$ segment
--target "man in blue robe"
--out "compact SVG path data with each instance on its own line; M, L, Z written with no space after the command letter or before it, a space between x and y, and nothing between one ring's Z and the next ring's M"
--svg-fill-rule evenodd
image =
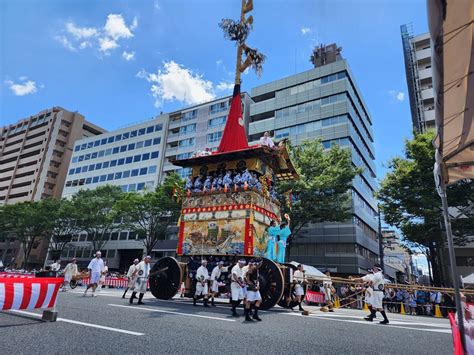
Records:
M280 226L280 229L278 233L279 238L278 245L278 249L277 254L276 261L280 263L284 263L285 261L285 255L286 251L287 241L291 234L290 225L290 221L289 217L285 215L287 222L283 222Z
M268 239L266 251L266 258L276 261L276 254L275 249L277 238L278 235L280 231L280 227L277 225L276 221L272 220L268 229Z

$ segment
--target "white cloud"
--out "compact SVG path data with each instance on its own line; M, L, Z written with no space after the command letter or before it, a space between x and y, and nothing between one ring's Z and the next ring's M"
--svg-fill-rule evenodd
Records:
M66 24L66 28L67 32L71 34L74 37L79 40L84 39L86 39L97 35L98 32L97 29L90 27L77 27L74 23L70 22Z
M153 97L155 98L155 106L160 107L166 101L180 101L186 104L194 104L215 99L214 86L212 82L202 78L202 75L196 74L190 69L186 68L179 64L171 60L163 63L163 68L154 73L149 73L143 70L138 73L137 77L145 79L152 84L150 89Z
M161 11L161 7L158 0L155 0L154 3L154 9L159 11L160 9Z
M311 28L307 27L303 27L302 29L301 27L301 31L302 35L304 35L308 34L312 32Z
M394 90L390 90L389 93L390 96L395 100L399 102L403 102L405 98L405 93L400 91Z
M232 90L234 86L234 83L226 81L222 81L216 86L217 90L225 91L228 90Z
M81 27L72 22L67 22L62 32L56 36L54 38L66 48L71 51L82 50L88 48L94 48L103 54L108 55L110 51L120 46L119 41L134 37L133 31L138 27L138 18L134 17L130 26L127 26L126 22L121 14L108 14L104 27Z
M126 59L124 60L129 61L134 60L135 56L135 52L132 51L132 52L123 51L122 55L123 59Z
M15 96L23 96L36 93L37 91L37 86L36 82L31 80L27 80L27 77L23 76L21 78L20 76L20 81L23 81L23 83L14 83L14 82L10 80L6 80L4 84L7 84L12 92ZM45 87L42 85L40 85L40 87Z

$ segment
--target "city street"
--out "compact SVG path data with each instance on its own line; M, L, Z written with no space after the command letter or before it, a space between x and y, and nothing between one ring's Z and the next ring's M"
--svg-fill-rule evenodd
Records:
M15 353L73 353L252 353L260 352L271 353L337 353L342 354L355 353L452 354L452 342L450 326L446 319L408 316L389 314L390 325L380 325L376 322L370 323L363 320L364 311L340 309L333 313L323 313L316 307L307 307L315 312L309 316L303 316L300 312L284 310L277 307L261 314L262 322L245 323L243 318L230 318L230 310L224 300L215 308L194 307L189 300L177 299L169 301L158 301L150 293L144 298L145 306L129 305L128 300L121 299L121 290L105 289L96 297L82 297L83 288L59 294L57 322L49 323L40 320L40 312L13 311L0 313L0 348Z

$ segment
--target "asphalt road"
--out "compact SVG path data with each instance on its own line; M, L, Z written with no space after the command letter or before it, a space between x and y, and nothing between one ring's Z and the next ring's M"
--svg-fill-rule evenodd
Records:
M231 318L228 303L224 302L213 308L195 307L187 300L179 299L168 301L160 301L147 294L144 306L129 306L128 301L121 298L121 291L104 289L97 297L82 297L82 289L60 293L57 310L59 318L57 322L42 322L38 316L41 312L0 312L0 352L4 354L23 353L33 354L86 353L90 354L183 353L206 354L223 353L310 354L323 353L352 354L453 354L449 323L445 319L387 314L392 322L388 325L381 325L377 322L369 323L361 319L365 313L361 311L340 309L333 313L322 313L315 307L307 307L315 312L308 316L278 308L261 313L262 322L245 323L243 317Z

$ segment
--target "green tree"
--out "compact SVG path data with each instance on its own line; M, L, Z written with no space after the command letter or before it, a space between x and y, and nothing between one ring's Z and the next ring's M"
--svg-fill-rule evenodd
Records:
M124 194L119 186L105 185L92 190L81 190L74 195L71 200L72 206L75 212L78 231L86 232L94 250L100 250L106 245L108 238L108 233L121 229L121 224L118 222L119 216L113 208L116 203L121 199Z
M47 237L53 227L53 220L51 211L48 207L50 201L43 200L41 201L29 201L3 206L1 210L2 221L1 226L3 230L1 234L3 238L12 236L16 239L20 241L23 256L22 267L28 268L28 261L32 250L42 239Z
M436 189L433 174L435 151L432 144L434 137L434 131L421 134L416 134L414 138L405 142L405 157L396 157L390 161L389 166L390 170L382 181L378 195L385 222L400 229L406 241L423 246L427 249L426 253L432 268L434 284L440 286L443 282L441 263L441 254L445 247L443 219L441 201ZM467 210L474 200L474 190L471 182L462 181L448 188L448 197L454 217L452 221L456 245L464 245L468 240L468 236L472 231L474 220ZM455 211L467 211L461 214Z
M123 217L123 227L144 237L142 240L147 253L149 255L158 241L165 239L168 226L176 223L180 213L180 204L175 197L176 193L176 189L183 190L183 183L180 177L176 174L170 174L165 178L164 182L153 191L142 193L129 193L124 195L122 199L118 201L115 207L116 212Z
M292 235L297 236L301 229L311 223L330 222L342 222L351 218L351 190L352 181L356 175L362 173L362 169L355 168L352 164L351 151L337 145L325 150L320 140L309 140L296 147L289 146L290 157L300 178L296 180L284 181L277 184L283 210L291 215ZM290 207L287 203L287 191L291 191L293 202ZM292 245L290 240L288 251Z

